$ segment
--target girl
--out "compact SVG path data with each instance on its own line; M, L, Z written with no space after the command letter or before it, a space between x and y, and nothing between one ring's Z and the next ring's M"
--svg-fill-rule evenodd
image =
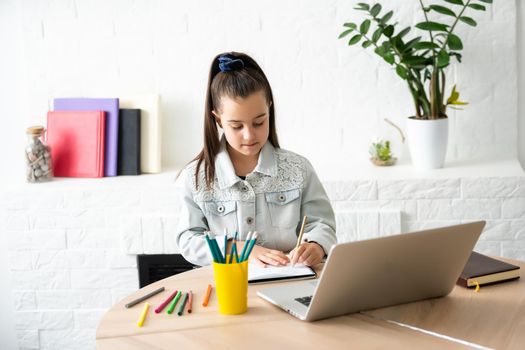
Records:
M203 232L208 231L222 234L226 228L232 238L234 231L239 233L238 250L242 249L244 242L249 231L258 231L257 244L252 251L249 261L263 266L267 264L278 266L296 262L311 266L320 262L336 242L334 213L326 194L312 166L305 158L279 147L275 124L275 117L272 91L265 75L257 63L246 54L233 52L219 55L213 59L210 70L205 105L204 134L204 147L194 160L181 172L184 182L184 208L180 221L180 228L176 238L178 246L186 260L198 265L211 264L211 255ZM307 218L302 244L295 250L301 219L305 214ZM291 259L284 253L292 250ZM218 126L224 132L220 139ZM217 239L220 245L225 239Z

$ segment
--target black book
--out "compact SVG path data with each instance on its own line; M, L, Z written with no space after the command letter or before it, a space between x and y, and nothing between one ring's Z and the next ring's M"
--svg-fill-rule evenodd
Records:
M487 256L473 251L464 269L457 282L457 284L468 288L476 286L476 281L479 285L490 284L510 280L516 279L520 277L520 267L515 265L504 262Z
M140 109L120 109L119 114L118 152L117 171L117 175L140 175L140 160L141 146L140 137L141 131L140 122L141 114Z

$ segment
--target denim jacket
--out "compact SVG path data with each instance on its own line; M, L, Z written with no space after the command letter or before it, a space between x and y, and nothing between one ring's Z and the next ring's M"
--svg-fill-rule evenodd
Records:
M257 167L243 180L237 176L226 148L224 136L221 141L221 149L215 160L216 177L212 189L205 189L204 165L199 170L199 189L195 185L196 162L191 163L182 171L180 180L183 181L183 207L180 218L176 241L181 252L188 261L198 265L211 265L211 256L203 232L209 230L216 234L219 245L224 251L224 228L228 230L230 238L237 231L240 240L244 240L249 231L258 231L258 245L287 252L295 248L302 218L306 214L307 220L303 237L306 241L314 241L322 246L327 255L332 245L336 243L335 226L335 216L327 195L312 166L307 159L292 152L274 147L267 141L260 152Z

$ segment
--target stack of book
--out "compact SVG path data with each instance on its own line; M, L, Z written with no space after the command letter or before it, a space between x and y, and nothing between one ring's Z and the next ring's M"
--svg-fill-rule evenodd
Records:
M161 135L159 105L159 99L157 95L124 98L54 98L54 110L47 113L47 142L50 147L55 177L98 177L124 175L139 175L143 173L157 173L161 171Z

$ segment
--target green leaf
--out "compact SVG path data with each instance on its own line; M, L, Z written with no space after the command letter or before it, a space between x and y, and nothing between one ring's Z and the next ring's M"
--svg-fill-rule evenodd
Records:
M451 56L455 56L458 62L461 63L462 55L456 52L450 52L449 55Z
M393 54L391 53L387 53L387 54L383 56L384 60L390 64L391 65L395 62L395 58Z
M382 28L379 28L375 30L372 36L372 40L373 42L377 42L379 39L382 33Z
M394 26L390 25L389 25L384 29L383 33L384 35L390 38L393 34L394 30Z
M357 28L357 25L355 23L347 22L346 24L345 22L343 26L348 28L355 29Z
M386 54L387 50L382 46L379 46L373 51L377 54L382 57Z
M446 7L438 5L429 5L430 9L441 14L447 15L449 16L456 17L456 14L451 10Z
M448 25L430 21L425 21L427 22L421 22L417 24L416 23L416 27L423 30L432 31L447 31ZM461 16L460 19L462 18Z
M353 45L357 43L361 40L362 36L363 35L358 34L356 35L355 35L349 40L348 45Z
M349 29L343 32L339 35L338 39L340 39L346 36L353 31L353 29Z
M460 20L467 24L471 26L476 26L477 24L475 20L469 17L463 16L462 16L458 18Z
M404 52L406 52L410 50L415 44L421 40L421 36L419 36L407 42L406 45Z
M376 17L379 13L381 10L382 6L378 3L377 2L370 10L370 14L374 17Z
M403 58L402 62L409 66L424 66L428 64L429 62L429 60L427 58L418 56L408 56Z
M424 42L419 42L414 45L413 47L415 50L419 50L426 49L424 50L430 49L434 49L439 48L439 46L433 42L423 41Z
M398 64L396 68L396 72L402 79L406 80L408 76L408 72L403 66L399 65Z
M449 33L447 45L452 50L459 50L463 49L463 45L461 40L457 35L450 33Z
M370 7L369 6L368 4L364 3L358 3L355 8L355 9L360 10L364 10L368 11Z
M478 0L485 3L493 4L492 3L494 2L491 0Z
M397 36L395 36L392 41L394 46L399 50L397 51L404 51L405 47L405 45L401 37Z
M453 4L460 5L464 5L462 0L444 0L447 2Z
M442 50L438 53L437 57L437 61L438 67L443 67L449 64L450 58L449 54L445 51L447 50Z
M388 13L384 15L381 19L381 23L384 24L385 24L391 19L393 15L393 11L389 11Z
M366 35L370 27L371 23L372 22L368 19L364 20L360 26L360 32L364 35Z
M478 4L469 4L468 7L478 10L485 11L486 9L486 7L482 5Z
M406 27L406 28L399 32L397 36L400 37L402 37L406 35L411 29L410 27Z
M366 42L365 40L362 44L362 47L365 48L366 48L373 44L373 42L368 40Z

